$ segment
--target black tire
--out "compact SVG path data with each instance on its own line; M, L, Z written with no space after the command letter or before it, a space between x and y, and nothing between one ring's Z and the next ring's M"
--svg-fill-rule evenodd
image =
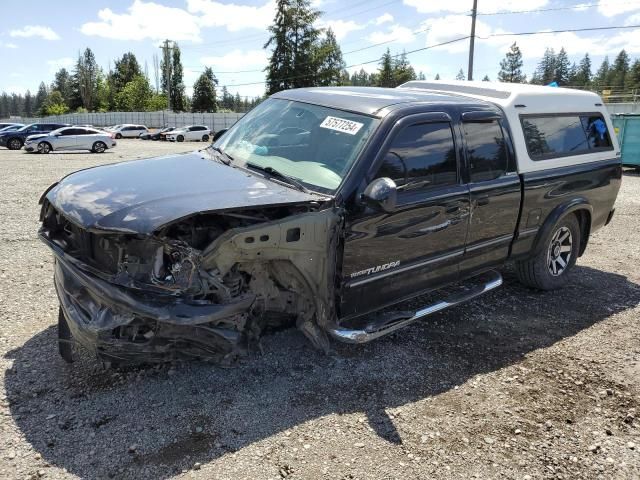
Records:
M47 154L51 152L53 150L51 145L47 142L39 142L37 146L37 152L43 154Z
M203 142L207 142L209 140L209 136L210 135L206 134L202 136L202 140Z
M184 136L182 135L178 135L176 140L178 141L176 142L183 142L184 140Z
M92 151L94 153L104 153L104 152L107 148L106 144L104 142L98 141L93 144Z
M557 222L543 241L543 246L536 255L526 260L515 262L515 268L519 281L527 286L542 290L554 290L562 287L567 283L572 269L576 262L581 242L581 231L576 215L569 214Z
M122 134L120 133L116 133L115 136L116 139L120 139L122 138Z
M61 357L68 363L74 363L75 357L73 343L73 339L67 322L65 316L61 307L59 307L58 324L58 350Z
M23 141L20 138L16 137L12 137L14 138L10 138L7 142L7 148L10 150L17 150L21 149L23 145Z

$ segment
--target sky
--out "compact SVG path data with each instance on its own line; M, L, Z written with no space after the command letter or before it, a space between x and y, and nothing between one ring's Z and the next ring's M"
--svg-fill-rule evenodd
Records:
M153 85L153 54L160 54L159 44L165 39L176 41L181 48L187 94L206 65L212 67L221 84L245 97L264 94L264 71L269 52L263 48L275 11L275 0L90 0L76 1L22 0L19 8L11 8L11 22L4 22L0 30L0 54L3 60L0 72L0 91L22 93L28 89L35 94L41 81L51 82L55 71L62 67L72 69L80 51L89 46L105 71L125 52L132 51L143 67L147 62L150 79ZM515 40L523 53L524 72L530 77L546 47L566 49L572 61L577 62L588 52L592 58L595 71L606 54L612 59L623 48L633 57L640 57L640 28L546 34L514 37L505 34L526 32L640 25L640 0L604 0L598 1L558 0L478 0L474 78L481 79L486 75L495 81L501 59ZM350 73L363 68L371 73L377 69L377 61L388 47L392 54L415 50L469 36L472 0L313 0L314 7L324 12L317 26L334 29ZM453 79L461 67L467 70L469 39L407 54L410 63L430 80L438 73L442 79Z

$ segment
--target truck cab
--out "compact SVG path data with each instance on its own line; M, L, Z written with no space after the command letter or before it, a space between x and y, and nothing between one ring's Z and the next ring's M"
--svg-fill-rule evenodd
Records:
M43 194L40 236L57 258L54 281L61 303L59 322L61 355L69 361L71 339L95 352L99 358L124 363L163 361L174 355L226 358L240 354L266 331L295 324L317 348L330 351L330 338L351 343L369 342L439 310L471 299L502 285L501 266L512 261L521 282L536 289L557 289L566 283L577 258L584 252L591 233L611 221L622 172L618 145L606 111L597 95L557 88L477 82L410 82L396 89L341 87L299 89L279 92L247 114L208 148L193 153L87 169L64 178ZM407 308L402 302L432 291L434 299L419 308Z

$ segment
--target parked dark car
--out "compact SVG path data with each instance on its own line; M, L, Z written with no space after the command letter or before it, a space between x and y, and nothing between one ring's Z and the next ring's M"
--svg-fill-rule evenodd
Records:
M68 126L68 124L56 123L38 123L27 125L17 130L8 132L0 132L0 146L3 146L11 150L19 150L24 144L27 137L31 135L47 133L62 127Z
M268 330L296 325L318 349L330 351L330 338L349 343L368 342L433 313L501 286L500 267L512 261L519 280L529 287L547 290L563 287L593 232L611 222L622 173L620 151L608 114L598 94L569 89L483 82L410 82L397 89L336 87L283 90L260 104L223 134L218 133L212 146L197 152L79 170L51 186L42 197L40 236L55 255L54 283L59 297L59 350L64 359L73 360L72 344L81 344L107 363L163 362L176 356L229 360L241 355ZM418 307L394 306L430 291L430 303Z
M8 132L17 130L25 126L23 125L25 124L10 124L12 125L5 126L1 128L0 129L0 133Z
M176 127L166 127L164 128L156 131L152 133L150 132L144 133L139 136L140 139L145 140L151 140L155 141L160 140L162 135L170 132L176 129Z

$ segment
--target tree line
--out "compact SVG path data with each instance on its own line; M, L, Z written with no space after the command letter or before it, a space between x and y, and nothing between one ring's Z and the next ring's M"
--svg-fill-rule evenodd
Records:
M190 99L186 94L179 46L175 44L167 61L154 58L155 87L151 84L146 64L144 70L132 51L124 53L106 73L97 63L90 47L81 52L72 70L61 68L54 75L53 81L48 85L42 81L35 96L28 90L23 94L1 92L0 97L0 119L12 115L33 116L58 115L71 112L148 111L166 110L170 96L172 110L178 112L188 111L199 112L233 111L238 112L247 111L261 101L261 98L241 98L239 94L231 95L224 86L219 98L215 88L218 82L210 68L206 69L194 86L194 94ZM207 94L207 102L203 105L201 91L197 87L204 77L210 78L215 85Z

